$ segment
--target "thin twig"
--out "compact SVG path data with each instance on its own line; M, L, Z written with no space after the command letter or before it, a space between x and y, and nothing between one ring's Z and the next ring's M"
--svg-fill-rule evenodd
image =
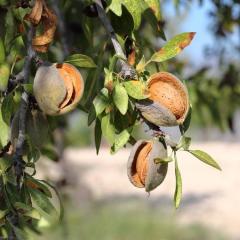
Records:
M24 171L24 161L22 160L24 144L25 140L26 126L26 118L29 101L29 97L27 93L23 92L22 94L20 106L19 111L19 130L15 153L13 158L15 173L16 174L17 186L18 190L22 189L21 188L21 179L23 175ZM27 56L26 56L22 72L23 76L23 83L28 83L29 80L30 70L31 63L36 54L32 47L32 41L34 34L34 28L31 24L27 37Z
M135 77L136 73L135 69L130 66L127 62L127 59L125 54L123 50L116 37L116 35L112 26L108 18L102 5L101 0L95 0L96 5L99 18L100 19L108 34L111 40L116 53L118 55L124 59L126 60L119 59L121 60L119 60L121 67L121 72L120 72L124 79L125 78L131 78Z

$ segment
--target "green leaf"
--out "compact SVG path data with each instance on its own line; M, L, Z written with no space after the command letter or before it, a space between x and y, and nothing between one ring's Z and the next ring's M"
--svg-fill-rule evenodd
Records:
M95 128L94 133L95 131L95 142L96 152L98 155L100 147L101 143L102 133L101 127L101 123L99 119L96 119Z
M13 11L14 16L18 21L22 22L24 19L25 15L29 13L29 8L24 8L18 7L20 8L14 8Z
M146 85L142 82L135 80L131 80L133 81L128 81L124 82L124 86L129 96L130 96L135 99L137 99L139 100L148 98L148 95L146 94L147 90L146 89Z
M173 158L169 156L170 157L162 158L155 158L154 161L156 164L161 163L168 163L173 161Z
M95 68L97 67L93 60L88 56L81 54L74 54L70 56L64 61L67 63L73 64L74 66L86 68Z
M3 119L2 114L2 107L0 104L0 144L3 146L7 145L7 144L9 140L9 127L5 122Z
M113 0L110 5L109 8L112 12L114 12L117 16L121 16L122 14L122 5L121 1L115 0Z
M121 4L123 4L127 9L131 15L133 19L134 23L134 28L136 31L139 27L141 22L142 13L143 13L147 7L147 6L144 0L122 0L115 0L110 4L109 9L112 10L117 16L121 16L122 15L122 11Z
M158 21L160 21L162 18L160 8L160 1L158 0L144 0L147 4L148 6L152 11Z
M203 162L219 170L221 170L221 168L215 160L208 154L207 153L200 150L188 150L188 152L189 152L197 158Z
M0 38L0 63L4 62L5 60L5 51L4 44L2 38Z
M128 131L127 130L123 130L120 134L116 135L114 144L113 145L111 148L111 153L115 153L125 145L128 141L130 137L130 135Z
M123 86L119 84L117 84L114 89L113 92L113 100L116 106L122 115L125 115L127 111L128 107L128 96L127 92Z
M93 101L93 104L89 112L88 119L88 125L92 125L91 124L96 118L97 117L104 111L109 104L109 100L108 91L106 88L103 88L100 92L95 98Z
M41 181L34 178L29 175L26 175L26 184L29 188L36 189L40 189L48 198L52 198L52 194L51 192L45 184L41 183Z
M162 21L163 20L162 18L160 5L160 1L158 0L145 0L145 4L146 3L148 8L147 9L144 13L144 15L148 22L150 23L152 27L155 32L159 33L159 36L164 40L166 40L166 38L165 34L163 30Z
M178 54L186 47L190 44L195 34L194 32L186 32L188 33L183 33L176 36L167 42L158 52L154 53L148 63L153 61L154 62L162 62L174 57Z
M27 216L38 220L42 217L41 216L38 211L29 205L27 205L21 202L16 202L14 205L14 207L18 210L22 210L22 214L25 216Z
M55 208L51 202L45 194L40 191L36 189L29 189L30 194L33 201L43 213L54 218L57 218L57 212Z
M175 172L176 184L174 197L175 207L178 208L180 204L182 196L182 181L181 174L179 170L177 160L175 156Z
M14 18L13 13L11 9L10 8L7 12L5 19L5 35L4 42L5 50L7 53L9 52L12 40L14 40L16 33L16 27L17 25Z
M10 74L10 66L6 63L0 63L0 91L5 91L7 87L8 83L8 81Z
M103 136L105 137L110 144L113 144L114 143L115 135L115 128L113 124L111 122L110 118L110 114L108 114L104 116L101 121L101 128Z
M3 101L2 104L1 111L2 109L2 115L3 119L7 125L10 125L10 120L12 115L14 111L15 103L13 99L13 94L10 94L6 96Z
M136 67L137 72L141 73L142 72L145 70L145 65L146 63L145 58L143 55L141 59L139 62Z
M64 209L62 200L59 193L56 188L56 187L51 184L48 182L44 180L40 180L41 182L51 188L55 193L57 197L59 202L60 208L59 220L61 221L63 217L64 213Z
M99 116L105 109L109 104L108 91L106 88L103 88L100 93L96 96L93 102L94 108L95 108L96 116Z

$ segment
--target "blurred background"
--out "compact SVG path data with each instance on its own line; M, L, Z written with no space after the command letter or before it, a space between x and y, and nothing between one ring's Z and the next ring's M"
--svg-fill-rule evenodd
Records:
M168 39L179 33L193 31L197 33L191 45L179 56L163 65L157 66L152 71L161 69L170 71L185 81L188 87L193 108L192 123L188 134L193 140L193 149L202 149L214 157L219 163L223 170L219 172L204 165L200 162L185 153L181 153L178 158L183 180L183 200L179 210L174 210L173 197L175 185L174 169L171 164L167 177L163 184L149 195L141 189L136 189L128 180L126 172L126 164L130 150L130 147L120 151L114 155L110 155L108 146L103 140L99 156L95 153L93 127L87 127L87 116L84 111L78 110L70 114L63 120L59 138L65 140L59 142L59 148L65 147L57 161L52 161L45 158L38 161L39 177L55 182L60 190L65 208L65 216L61 224L50 226L43 222L41 223L44 233L39 239L90 240L94 239L115 240L145 239L174 240L200 240L240 239L240 194L238 190L240 183L240 142L240 7L239 0L183 0L167 1L161 1L162 20L161 24ZM86 9L86 1L59 1L52 1L53 8L58 11L64 21L65 26L61 25L58 31L58 41L51 47L52 59L60 61L70 52L76 52L90 55L95 57L96 63L99 54L94 51L94 47L101 43L102 39L106 40L107 36L98 20L94 18L95 23L91 24L89 20L91 15ZM165 43L143 19L140 29L137 34L139 40L136 45L146 46L145 56L149 56L152 49L159 49ZM98 79L89 73L86 81L86 87L97 86L102 87ZM106 64L113 47L109 44L104 54L100 56L101 64ZM92 96L85 96L82 105L87 108L95 95L98 87L93 87ZM147 137L144 127L136 130L136 136ZM170 134L176 135L176 129L170 129ZM114 21L124 21L121 16ZM93 31L88 31L84 26L88 26ZM114 20L114 16L109 12L109 16ZM78 14L82 10L87 14ZM122 33L118 32L120 38Z

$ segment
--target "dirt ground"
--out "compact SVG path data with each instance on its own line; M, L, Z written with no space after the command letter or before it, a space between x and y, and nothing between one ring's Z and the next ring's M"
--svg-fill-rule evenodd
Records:
M209 142L205 143L197 143L192 145L192 149L200 149L207 152L216 159L222 168L222 172L217 170L204 164L200 161L189 154L184 152L178 153L179 167L182 174L183 184L183 200L179 210L175 211L173 205L172 200L175 186L174 167L173 163L170 163L168 174L163 184L149 195L142 189L135 188L128 180L126 172L126 164L130 149L122 150L114 155L109 154L109 149L102 149L97 157L94 149L67 149L65 152L65 170L76 184L75 193L81 192L84 185L87 189L90 196L99 201L103 200L126 199L133 198L140 202L154 204L160 207L162 206L170 211L175 215L184 223L199 222L227 233L234 239L240 239L240 157L240 143L221 142ZM58 166L54 166L50 163L51 166L45 163L45 170L41 173L42 177L50 172L49 174L56 178L60 177L62 170Z

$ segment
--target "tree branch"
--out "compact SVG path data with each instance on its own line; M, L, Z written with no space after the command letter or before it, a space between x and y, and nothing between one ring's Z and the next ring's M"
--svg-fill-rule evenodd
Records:
M123 78L135 78L136 74L136 70L127 63L127 59L121 46L118 41L116 37L116 35L110 21L109 20L102 5L102 4L101 0L95 0L96 5L99 19L100 19L106 30L108 34L111 39L113 46L117 55L121 56L122 58L126 60L126 61L120 59L121 69L120 75L121 74ZM166 134L157 126L149 122L143 117L142 117L140 112L140 114L141 118L153 133L154 138L156 136L160 137L162 136L166 136Z
M112 26L108 18L102 5L101 0L95 0L96 5L99 19L100 19L108 34L112 42L114 48L117 55L121 56L125 61L121 59L119 61L121 66L121 70L120 74L124 77L122 78L133 78L136 76L136 72L135 69L128 64L127 61L126 55L125 55L123 50L116 37L116 35Z
M23 175L24 171L24 161L22 160L24 143L25 142L26 124L26 118L29 101L29 97L27 93L23 92L21 97L21 101L19 111L19 130L15 153L13 157L14 168L16 176L18 190L22 189L21 188L21 179ZM32 45L32 41L34 34L34 28L31 24L27 37L27 56L26 56L22 72L23 78L23 83L28 83L29 80L30 70L32 59L36 56L36 52L33 50Z

